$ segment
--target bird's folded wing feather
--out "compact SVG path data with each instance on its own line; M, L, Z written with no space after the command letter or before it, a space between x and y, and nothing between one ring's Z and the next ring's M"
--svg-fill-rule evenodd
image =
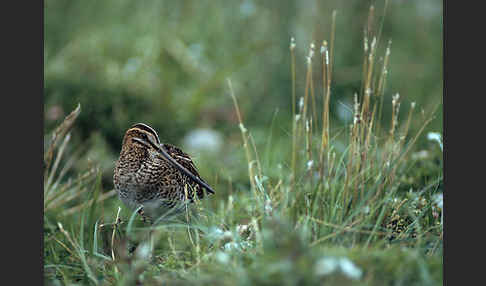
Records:
M188 154L187 154L177 147L169 144L162 144L165 149L169 155L181 165L194 175L200 179L202 181L207 184L206 181L201 178L198 172L194 163ZM202 188L198 188L197 193L198 197L201 198L205 195L203 194ZM212 189L207 192L213 193Z

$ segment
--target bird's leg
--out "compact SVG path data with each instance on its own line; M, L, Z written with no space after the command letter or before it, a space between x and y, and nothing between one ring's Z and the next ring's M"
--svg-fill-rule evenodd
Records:
M153 223L150 217L146 215L143 209L143 207L140 207L137 212L141 217L144 224L145 223L149 223L151 226ZM150 252L150 256L152 256L153 251L153 247L152 234L153 230L151 228L149 232L147 238L149 242ZM135 252L139 245L139 243L134 244L129 250L129 253L132 254Z
M153 231L152 227L151 226L148 234L149 252L150 253L149 256L151 260L153 256L154 247L153 232ZM153 220L152 222L151 218L144 214L143 207L141 207L138 211L139 215L141 215L142 219L142 220L144 223L148 223L151 225L153 225ZM133 252L135 249L132 250L132 251Z

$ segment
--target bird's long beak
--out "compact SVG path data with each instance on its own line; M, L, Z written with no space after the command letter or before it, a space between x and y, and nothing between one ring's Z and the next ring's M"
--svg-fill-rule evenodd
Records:
M214 194L215 192L211 187L193 174L180 164L173 158L167 153L163 146L150 140L148 142L139 138L134 138L132 139L145 145L148 143L154 148L169 162L182 172L189 177L195 182L205 188L209 193Z

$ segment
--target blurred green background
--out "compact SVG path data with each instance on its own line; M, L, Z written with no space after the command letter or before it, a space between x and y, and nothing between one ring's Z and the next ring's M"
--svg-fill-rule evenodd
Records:
M81 169L94 162L102 168L104 190L112 189L112 174L125 130L138 121L146 123L158 130L161 141L178 145L194 157L202 175L210 182L232 181L244 183L248 181L240 131L226 81L230 77L239 103L245 125L253 135L264 165L287 164L291 108L290 37L296 38L297 96L304 96L306 57L311 41L317 44L316 55L322 41L330 38L332 10L337 10L331 109L332 130L340 130L351 122L352 98L360 88L363 57L363 28L367 20L370 5L374 5L377 24L382 20L384 1L263 1L252 0L230 1L219 0L213 1L69 1L45 0L44 5L44 130L46 137L80 102L82 110L73 130L73 148L82 150L74 169ZM389 1L377 54L382 58L388 39L393 40L385 98L386 106L391 106L391 96L398 92L402 100L400 115L404 119L411 102L416 102L418 107L411 130L418 130L423 122L420 110L430 111L435 105L440 104L436 117L425 131L442 132L442 96L443 90L442 41L442 1ZM319 81L319 57L315 56L316 97L322 96ZM391 108L385 108L384 123L388 122ZM418 146L431 143L422 136Z

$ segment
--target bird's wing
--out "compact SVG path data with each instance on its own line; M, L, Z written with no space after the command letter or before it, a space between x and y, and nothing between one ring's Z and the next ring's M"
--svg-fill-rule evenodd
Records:
M184 152L179 148L170 144L161 144L163 147L171 157L191 173L195 176L202 181L207 184L200 176L194 163L190 157L189 155ZM200 187L196 189L198 197L199 198L203 198L204 194L201 187L205 187L203 186ZM215 192L211 189L205 188L209 193L213 193Z

